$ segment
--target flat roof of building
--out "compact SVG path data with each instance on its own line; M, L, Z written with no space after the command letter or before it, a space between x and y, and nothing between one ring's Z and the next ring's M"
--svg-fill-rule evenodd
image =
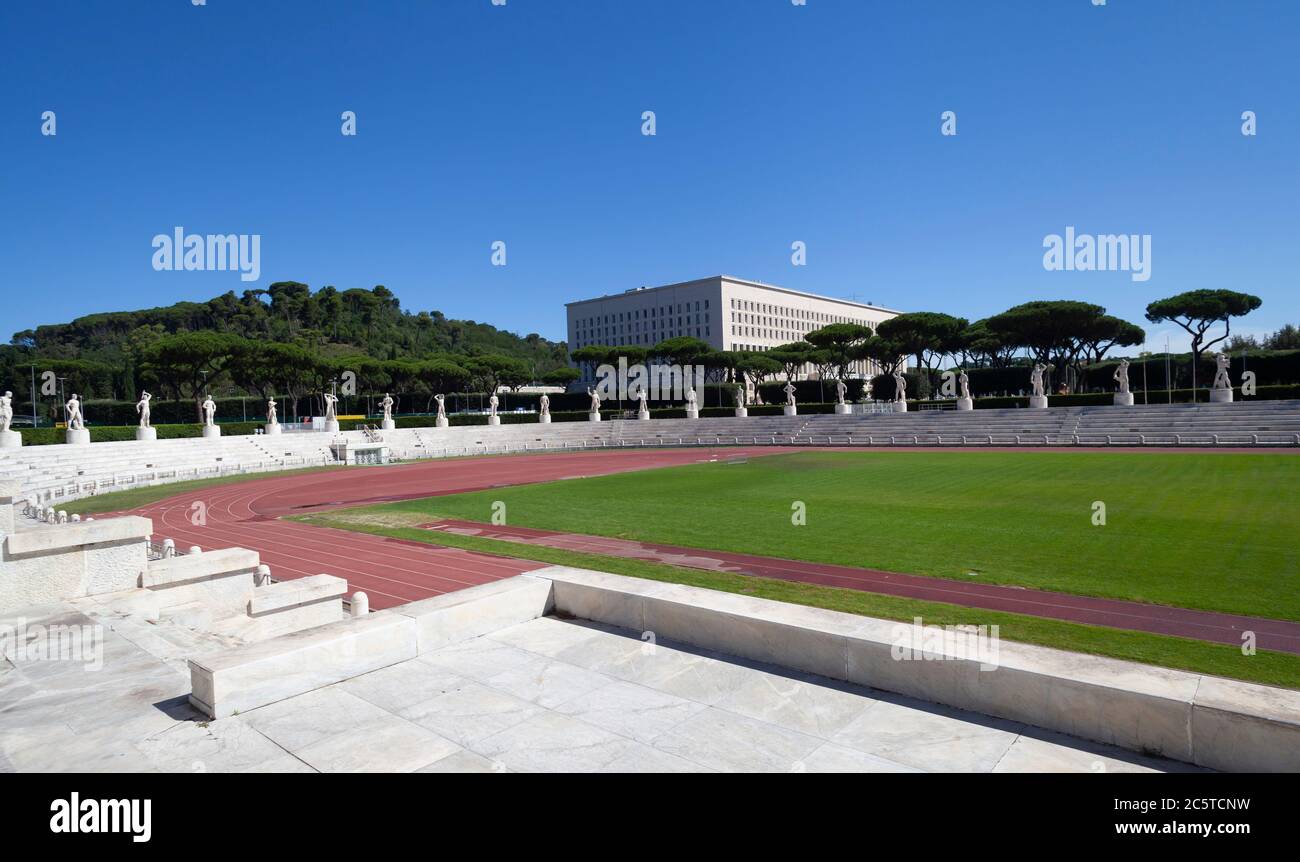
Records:
M742 278L722 274L713 276L651 287L632 288L621 292L566 303L566 307L605 300L669 289L690 286L712 281L721 280L743 285L762 288L800 297L816 299L840 304L860 309L867 309L895 314L903 313L895 309L802 291Z

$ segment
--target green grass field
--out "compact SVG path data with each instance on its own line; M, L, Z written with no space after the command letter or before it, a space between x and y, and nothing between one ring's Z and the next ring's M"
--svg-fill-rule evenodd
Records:
M502 489L371 507L368 511L488 521L493 501L504 501L509 524L1053 590L1293 620L1300 619L1300 566L1296 565L1300 519L1300 459L1291 455L1186 453L810 452L752 459L743 464L714 463ZM806 506L806 526L792 525L792 504L799 500ZM1095 502L1105 504L1106 525L1093 525Z

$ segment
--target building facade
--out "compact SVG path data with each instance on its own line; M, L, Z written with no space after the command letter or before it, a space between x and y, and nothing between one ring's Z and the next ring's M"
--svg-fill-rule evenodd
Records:
M650 347L669 338L688 336L702 340L718 351L764 351L802 339L808 333L832 323L858 323L873 328L900 312L853 301L822 296L728 276L712 277L662 286L637 288L620 293L566 304L569 352L588 345ZM880 373L873 363L864 363L854 372L863 376ZM810 368L802 376L816 376Z

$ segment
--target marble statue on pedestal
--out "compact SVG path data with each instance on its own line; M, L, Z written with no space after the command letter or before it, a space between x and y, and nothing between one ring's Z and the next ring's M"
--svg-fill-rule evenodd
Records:
M788 381L786 385L783 389L787 396L787 407L793 407L797 406L796 397L797 390L792 381Z
M497 416L498 412L499 400L496 394L492 394L489 399L489 416Z
M842 379L836 381L837 404L842 405L846 403L845 399L848 388Z
M323 396L326 407L324 421L328 423L337 421L336 410L336 405L338 400L337 396L326 392Z
M392 409L394 405L394 401L389 393L385 393L385 398L379 403L383 411L383 419L386 421L392 421Z
M84 423L81 405L78 395L74 393L65 405L66 415L66 425L68 430L84 430Z
M13 416L12 403L12 392L6 391L0 398L0 433L9 433Z
M601 401L599 393L590 387L588 387L587 392L591 399L589 412L594 413L598 413L600 409Z
M964 369L961 369L958 377L959 385L959 397L963 399L970 399L969 378Z
M895 383L893 402L906 402L907 381L905 375L901 372L897 371L893 373L894 385Z
M151 394L146 391L142 391L141 397L136 406L137 410L140 416L139 423L139 427L143 428L147 428L151 427L151 413L150 406Z
M210 395L205 397L201 405L201 409L204 416L204 425L207 427L212 427L216 424L214 420L215 416L216 405Z
M1129 373L1128 371L1130 363L1127 359L1121 359L1118 367L1112 378L1118 383L1118 393L1130 393L1130 388Z
M645 388L642 387L637 390L638 410L638 414L648 414L647 392Z
M439 419L446 419L445 408L445 396L441 394L436 394L434 398L437 404L437 412L436 417Z
M277 402L273 399L268 400L267 413L267 424L272 425L278 424L277 407Z
M1040 363L1036 363L1031 372L1031 396L1037 398L1045 397L1044 386L1044 373L1048 367Z
M733 398L736 407L744 407L747 403L747 391L745 386L740 385L736 385L733 391Z
M697 398L695 390L693 388L688 388L686 395L686 404L688 409L694 409L697 405Z
M550 402L549 398L546 394L542 394L539 400L539 409L540 415L549 416L550 414Z
M1229 375L1230 359L1225 353L1218 353L1215 358L1216 364L1216 373L1212 385L1212 389L1223 390L1231 390L1233 386Z

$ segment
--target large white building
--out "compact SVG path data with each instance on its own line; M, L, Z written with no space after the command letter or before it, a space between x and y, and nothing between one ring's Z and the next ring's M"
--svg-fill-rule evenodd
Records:
M734 277L722 275L656 287L643 287L605 296L567 303L567 336L570 351L589 345L650 347L666 339L681 336L695 336L717 350L740 351L763 351L802 339L805 334L832 323L858 323L872 327L900 312L872 305L812 294ZM878 374L875 364L855 370L862 374Z

